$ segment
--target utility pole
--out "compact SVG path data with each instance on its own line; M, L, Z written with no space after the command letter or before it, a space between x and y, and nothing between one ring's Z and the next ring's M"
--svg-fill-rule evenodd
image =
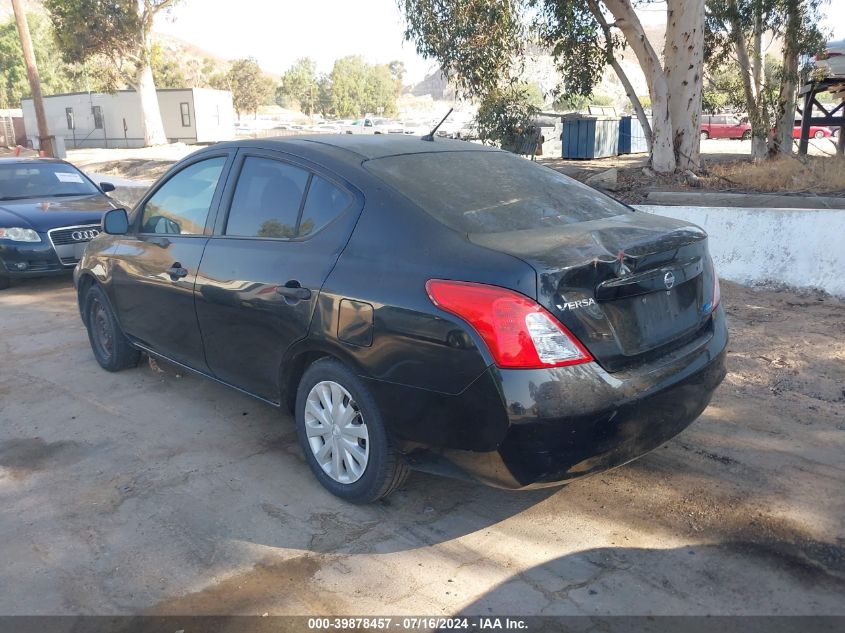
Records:
M12 4L22 48L35 110L39 135L40 147L46 156L53 157L54 153L53 139L49 134L38 72L29 29L25 12L21 4L21 0L12 0Z

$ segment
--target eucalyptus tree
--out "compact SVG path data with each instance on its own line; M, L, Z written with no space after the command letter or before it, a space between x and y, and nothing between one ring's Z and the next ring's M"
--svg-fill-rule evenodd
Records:
M752 128L752 155L756 161L771 153L786 153L791 151L800 56L819 51L823 40L823 34L819 27L820 10L827 0L707 0L706 29L706 50L709 72L715 73L726 67L736 66L741 80L746 109ZM783 39L783 58L778 77L767 76L767 68L775 68L770 63L767 67L764 40L771 41L777 39ZM767 90L766 86L776 81L779 85L778 91Z
M551 50L564 76L561 92L570 96L590 94L608 64L615 69L640 119L645 120L643 109L618 61L618 52L624 44L634 52L646 78L652 110L650 158L652 166L658 173L699 167L699 131L703 70L704 0L667 0L667 35L662 43L650 41L636 12L633 0L464 0L460 2L437 0L399 0L406 17L406 39L414 41L420 55L438 60L445 75L468 97L482 97L490 91L519 80L519 61L526 43L534 38ZM663 56L657 54L661 43Z
M152 52L152 31L155 16L169 9L180 0L114 0L110 2L99 0L44 0L44 5L52 20L63 58L69 63L84 63L95 58L106 58L116 67L126 84L136 90L139 96L142 116L142 132L145 146L166 143L151 64Z

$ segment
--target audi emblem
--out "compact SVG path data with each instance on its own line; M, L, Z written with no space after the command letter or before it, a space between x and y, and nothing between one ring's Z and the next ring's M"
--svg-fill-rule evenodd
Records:
M89 241L95 238L101 232L97 229L89 229L87 230L78 230L73 232L71 236L74 241Z
M670 271L665 274L663 279L665 286L667 290L673 287L675 282L675 278L674 274Z

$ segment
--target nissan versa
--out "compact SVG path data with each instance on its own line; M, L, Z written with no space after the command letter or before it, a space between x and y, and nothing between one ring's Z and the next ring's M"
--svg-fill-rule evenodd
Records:
M102 234L91 241L75 273L81 312L97 362L110 372L136 365L143 350L294 412L299 441L313 473L329 491L352 502L372 502L397 489L411 468L470 478L509 489L554 484L626 463L674 437L702 412L725 373L726 325L705 232L693 225L637 212L557 172L506 152L464 142L410 137L343 135L223 143L201 150L177 164L150 189L131 214L120 208L105 213Z
M65 274L69 275L79 260L87 243L99 233L103 212L118 206L103 192L115 190L111 183L101 183L99 187L72 165L64 161L54 159L10 157L0 159L0 289L8 288L12 279Z

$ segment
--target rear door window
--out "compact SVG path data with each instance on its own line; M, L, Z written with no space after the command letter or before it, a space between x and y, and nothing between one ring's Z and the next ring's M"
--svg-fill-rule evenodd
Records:
M497 233L557 226L611 217L632 212L625 205L552 169L506 152L465 151L420 153L392 156L366 161L364 167L386 182L442 223L461 233L472 234Z
M351 204L352 200L351 196L320 176L315 175L312 179L308 192L299 227L299 236L307 236L317 232L339 215Z
M303 198L309 178L309 171L276 160L248 155L244 160L230 208L225 233L230 236L272 238L291 238L296 236L297 223Z

